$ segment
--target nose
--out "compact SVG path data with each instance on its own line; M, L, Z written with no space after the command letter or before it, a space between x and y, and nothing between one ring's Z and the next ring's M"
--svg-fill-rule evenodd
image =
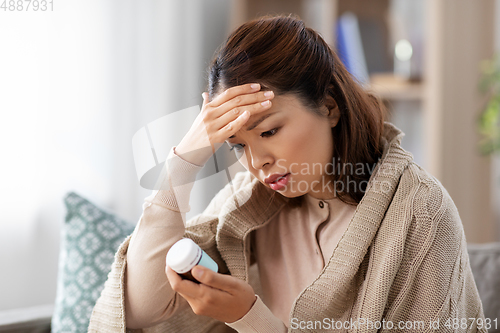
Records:
M265 165L271 165L273 161L273 157L271 155L264 147L260 146L261 147L255 147L253 148L249 147L249 155L251 155L247 157L247 161L249 159L253 168L257 170L262 169L263 169Z

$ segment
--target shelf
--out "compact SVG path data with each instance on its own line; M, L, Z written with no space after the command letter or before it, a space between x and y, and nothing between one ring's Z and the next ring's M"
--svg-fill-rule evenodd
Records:
M400 77L396 76L391 73L377 73L370 76L370 87L367 89L379 97L384 100L399 101L421 101L423 98L423 82L412 82Z
M307 25L318 31L329 45L334 46L335 24L338 17L347 11L354 12L368 28L378 26L381 38L370 36L370 41L383 41L381 49L391 53L393 42L409 36L409 31L405 31L403 19L419 17L425 27L421 42L415 44L415 55L426 59L421 70L425 82L411 82L390 74L371 75L368 90L388 104L391 114L399 116L407 110L422 110L419 136L414 137L423 156L424 168L443 184L455 202L469 240L473 242L493 241L496 236L490 190L490 161L478 155L476 144L478 137L476 125L477 113L484 101L477 88L479 72L478 65L482 59L490 58L494 51L495 2L491 1L457 2L451 9L446 1L436 1L344 0L232 0L231 29L248 20L267 13L293 12L299 15ZM406 13L397 20L393 15L394 4L417 4L418 12L410 5L400 8L399 13ZM372 67L372 72L383 72L392 70ZM374 63L379 59L373 52L368 51ZM415 127L411 119L407 125ZM389 65L393 62L389 53ZM377 29L366 29L375 33ZM406 142L411 138L408 134Z

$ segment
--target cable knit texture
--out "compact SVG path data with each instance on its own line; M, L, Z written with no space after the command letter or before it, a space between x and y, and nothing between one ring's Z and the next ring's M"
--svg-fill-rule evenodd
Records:
M439 181L413 162L412 155L401 147L402 132L390 123L385 123L383 156L373 171L364 196L359 204L349 225L322 272L295 300L290 313L290 332L322 332L320 327L313 329L307 324L326 319L338 321L354 321L359 318L373 322L392 321L396 326L399 321L423 321L427 327L416 331L463 332L487 332L485 328L451 329L444 326L449 318L484 318L482 306L470 267L463 227L456 207L448 193ZM287 199L264 186L248 172L241 172L215 196L204 212L187 221L184 236L191 238L216 260L221 272L251 282L254 277L250 272L250 233L265 224L287 205ZM230 332L235 331L224 323L210 318L195 315L189 307L181 307L168 319L149 328L126 330L124 282L127 262L127 251L132 234L120 246L104 289L92 313L89 332ZM343 331L370 332L390 332L396 328L377 329L363 324ZM175 206L175 194L164 192L170 199L162 200L160 196L153 196L161 203ZM438 330L429 329L428 324L439 319L440 326Z

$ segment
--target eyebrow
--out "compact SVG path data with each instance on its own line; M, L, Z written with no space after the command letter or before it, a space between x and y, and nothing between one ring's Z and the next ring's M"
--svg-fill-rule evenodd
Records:
M254 122L253 124L246 128L246 131L250 131L252 130L259 125L259 124L272 115L278 113L278 111L274 112L266 114ZM235 138L235 136L233 135L228 139Z

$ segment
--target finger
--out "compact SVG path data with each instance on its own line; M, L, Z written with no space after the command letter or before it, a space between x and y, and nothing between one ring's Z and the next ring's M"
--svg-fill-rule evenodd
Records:
M237 119L241 115L242 115L244 111L248 111L250 116L260 113L271 108L272 103L269 99L264 101L259 101L253 104L237 107L223 114L215 120L215 127L220 129L227 125L228 123ZM240 129L239 127L236 131Z
M220 308L222 304L227 304L227 301L233 296L225 292L208 286L202 285L204 289L203 293L195 297L191 297L181 293L177 293L181 296L187 301L195 314L200 315L208 316L212 317L213 314L220 312Z
M203 100L202 107L202 108L205 107L205 106L208 102L208 94L207 92L203 92L202 95Z
M219 130L218 135L217 141L219 142L223 142L240 130L250 117L250 112L245 110L242 114Z
M224 103L217 108L223 111L221 115L226 113L230 110L238 109L243 111L249 107L254 107L258 109L262 106L261 103L266 102L274 98L274 91L258 91L260 92L250 93L251 94L238 95Z
M179 274L174 271L168 266L166 268L166 274L169 282L173 290L177 292L182 295L189 297L194 298L200 293L199 289L200 285L189 280L182 278Z
M210 102L211 106L217 107L230 100L238 95L247 94L259 91L260 89L260 84L256 83L247 84L236 86L227 89L222 93L220 94Z
M217 273L203 266L197 265L190 271L196 279L204 285L224 291L225 291L231 294L235 291L241 289L241 281L233 276Z
M274 98L274 94L273 91L261 91L259 92L237 96L217 107L211 108L204 121L211 121L214 130L219 130L225 126L230 122L234 120L244 112L248 110L250 112L250 116L257 113L261 112L270 108L272 104L270 100Z
M216 297L222 297L228 296L232 295L224 290L222 290L212 287L208 285L200 284L195 283L189 280L182 279L177 273L167 266L166 271L168 278L173 290L179 294L185 299L192 305L198 303L202 299L213 299Z

